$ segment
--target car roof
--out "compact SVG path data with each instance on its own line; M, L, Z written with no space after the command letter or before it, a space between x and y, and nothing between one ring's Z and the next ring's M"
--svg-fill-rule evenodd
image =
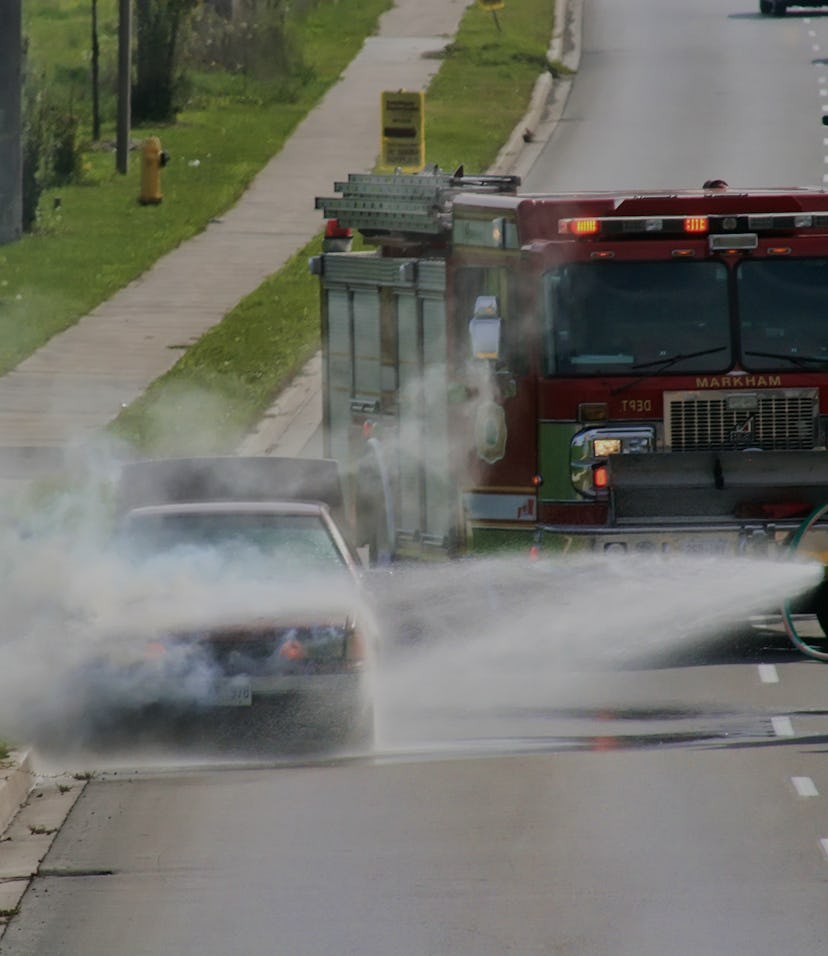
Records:
M208 502L179 503L141 506L130 510L125 517L148 515L201 514L251 514L274 515L302 515L324 517L328 517L328 508L320 502L268 501L263 502L237 501L222 501Z

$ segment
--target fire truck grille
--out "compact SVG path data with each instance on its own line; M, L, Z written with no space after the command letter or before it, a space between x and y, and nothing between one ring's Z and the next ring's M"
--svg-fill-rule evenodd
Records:
M714 449L811 450L816 446L818 431L818 394L816 389L777 389L755 392L737 391L701 391L664 393L665 444L674 451L684 451Z

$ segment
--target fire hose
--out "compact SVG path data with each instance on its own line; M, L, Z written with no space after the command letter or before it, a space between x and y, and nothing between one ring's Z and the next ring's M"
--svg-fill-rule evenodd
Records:
M782 611L783 620L786 632L790 640L798 650L815 659L824 662L828 662L828 650L820 650L807 643L800 635L795 626L791 609L791 598L785 601ZM788 557L794 556L802 540L808 532L828 511L828 503L815 508L811 513L800 525L792 537L788 547Z

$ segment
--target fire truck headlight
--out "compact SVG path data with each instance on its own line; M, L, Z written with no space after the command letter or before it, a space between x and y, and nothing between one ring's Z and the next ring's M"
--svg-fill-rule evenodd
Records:
M600 438L593 440L593 453L596 458L605 458L613 454L620 454L622 451L622 438Z
M596 499L606 498L609 490L607 460L611 455L649 453L655 449L655 429L651 426L624 427L605 427L588 429L579 433L572 438L570 449L570 474L573 487L583 496Z

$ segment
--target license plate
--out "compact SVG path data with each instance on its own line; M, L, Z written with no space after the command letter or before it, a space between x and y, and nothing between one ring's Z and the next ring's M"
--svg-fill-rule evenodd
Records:
M252 705L252 690L250 680L246 678L236 678L220 682L215 689L212 701L216 706L229 707L248 707Z

